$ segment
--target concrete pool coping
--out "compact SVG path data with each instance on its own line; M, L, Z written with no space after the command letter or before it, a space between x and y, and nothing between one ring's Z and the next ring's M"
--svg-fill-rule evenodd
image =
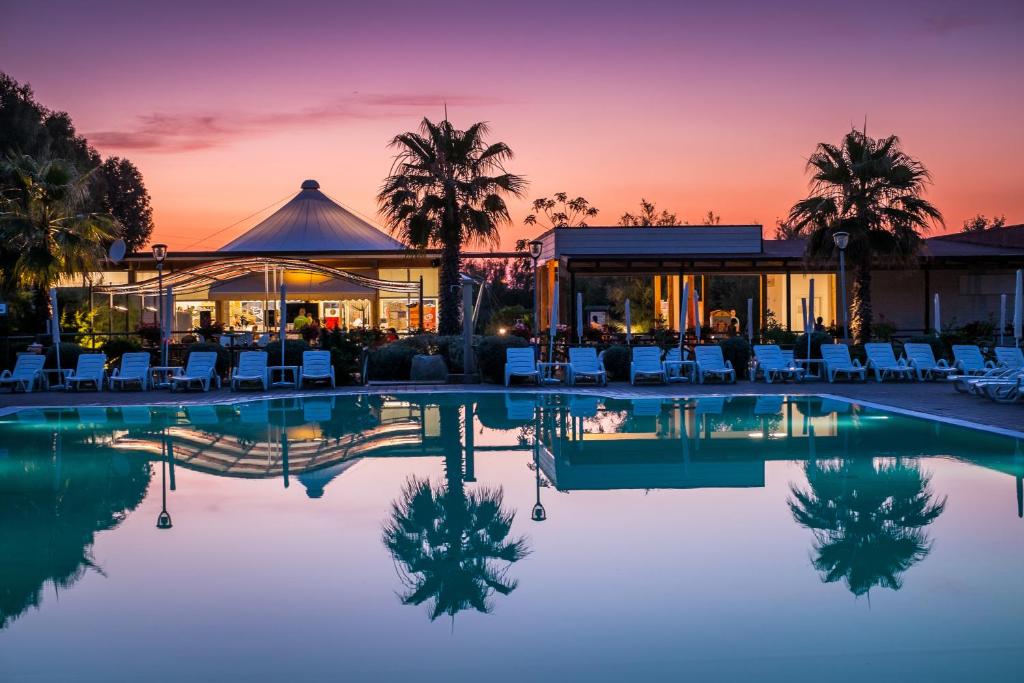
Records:
M626 383L612 383L606 387L583 387L518 385L510 388L491 384L465 385L393 385L350 386L328 389L255 391L243 393L219 389L208 393L130 392L40 392L0 395L0 419L23 409L54 409L90 407L221 405L237 404L261 400L326 396L441 393L523 393L592 395L624 399L664 399L777 395L796 396L811 395L904 415L1016 438L1024 439L1024 405L997 404L981 398L957 393L948 384L936 383L897 384L893 383L836 384L812 383L764 385L743 382L733 385L709 385L689 384L633 386Z

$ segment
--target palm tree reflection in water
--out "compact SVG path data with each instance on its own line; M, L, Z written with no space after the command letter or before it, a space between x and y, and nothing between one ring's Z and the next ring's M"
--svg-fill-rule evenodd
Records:
M935 501L929 486L931 476L924 473L916 463L908 464L898 460L877 466L871 458L842 459L838 464L810 461L804 466L809 486L806 491L792 485L788 504L796 522L814 532L813 565L821 574L823 582L830 583L842 580L855 596L865 595L875 586L899 590L902 585L902 574L930 553L932 542L925 530L945 509L946 499Z
M454 618L458 612L469 609L488 614L493 609L489 597L495 593L507 595L516 588L517 582L507 576L509 566L529 553L525 539L510 537L514 513L503 509L503 489L477 489L467 493L465 489L458 406L442 405L440 411L441 437L445 452L445 482L439 486L415 477L408 479L399 499L393 503L391 517L384 527L383 542L391 553L406 590L399 596L405 605L427 604L431 621L446 614Z

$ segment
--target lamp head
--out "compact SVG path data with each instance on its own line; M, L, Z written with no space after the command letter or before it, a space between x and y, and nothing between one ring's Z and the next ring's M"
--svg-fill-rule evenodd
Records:
M530 254L533 259L539 259L542 252L543 244L540 240L534 240L529 243L529 250Z
M842 231L833 233L832 237L837 248L841 250L845 250L848 246L850 235L844 231Z
M540 522L546 520L546 513L545 509L542 504L539 502L534 505L532 510L531 519L536 522Z
M167 245L162 243L152 245L152 253L155 260L158 264L162 264L166 258L167 252Z
M157 528L162 530L171 529L173 525L169 514L165 509L159 514L156 526Z

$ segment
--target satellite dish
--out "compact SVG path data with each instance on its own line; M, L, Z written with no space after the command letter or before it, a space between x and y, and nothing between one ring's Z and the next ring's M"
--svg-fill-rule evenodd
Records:
M126 253L126 242L122 239L116 239L110 246L108 252L108 258L115 263L119 263L124 257Z

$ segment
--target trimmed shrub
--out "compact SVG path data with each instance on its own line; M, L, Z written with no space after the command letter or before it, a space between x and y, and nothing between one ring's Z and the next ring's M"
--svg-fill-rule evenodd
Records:
M219 344L213 343L196 343L188 346L185 362L187 367L187 355L196 352L217 352L217 357L215 369L218 375L222 377L226 376L230 363L230 357L228 349ZM268 359L268 365L276 364Z
M368 366L368 379L374 381L408 381L410 377L412 358L420 353L413 345L401 344L396 342L373 350L370 354Z
M66 342L60 343L60 365L62 369L72 369L76 367L78 358L85 351L79 344ZM45 368L57 368L56 347L51 345L46 352Z
M268 365L274 366L279 365L301 366L303 353L311 349L308 343L303 340L292 339L290 340L286 339L285 343L283 363L282 358L280 342L272 342L267 346L268 360ZM191 347L191 351L200 346L209 346L202 344L197 344Z
M608 375L608 380L628 380L630 367L631 357L630 347L623 345L613 345L606 349L602 355L603 364Z
M738 379L744 379L748 378L749 363L752 355L752 349L746 337L740 336L737 336L724 339L719 343L724 359L732 364Z
M487 381L497 383L503 383L506 358L506 349L511 348L526 348L531 346L528 341L519 337L506 335L502 336L486 336L481 338L476 346L477 363L481 377Z
M808 340L806 332L801 334L797 337L794 347L794 358L799 359L821 359L821 348L822 344L829 344L833 342L832 338L829 334L822 332L812 332L810 342L811 349L810 356L808 356Z

